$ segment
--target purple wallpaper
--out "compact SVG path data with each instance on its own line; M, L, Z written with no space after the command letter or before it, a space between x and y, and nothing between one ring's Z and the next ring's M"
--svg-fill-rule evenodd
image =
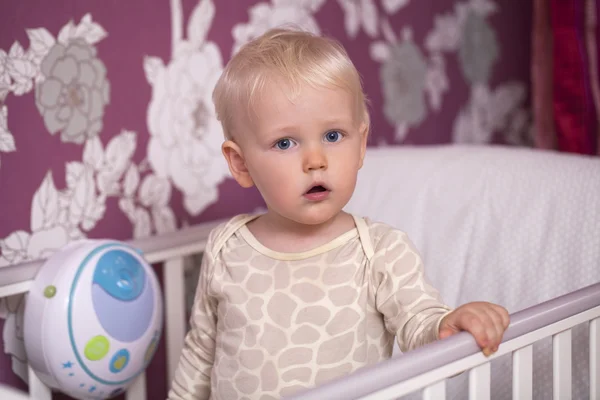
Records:
M334 36L344 44L361 73L371 105L372 125L371 147L408 144L422 145L455 142L530 145L529 84L531 5L528 1L498 0L284 0L259 1L217 0L125 1L25 0L0 3L0 267L46 256L70 241L81 237L127 239L172 231L182 226L255 210L263 205L256 190L241 190L231 178L219 150L223 135L212 111L211 90L225 63L242 44L272 27L291 22L306 29ZM0 381L22 386L25 375L20 312L21 298L0 299L0 326L4 337L0 359ZM152 368L154 393L164 392L163 350L158 353Z

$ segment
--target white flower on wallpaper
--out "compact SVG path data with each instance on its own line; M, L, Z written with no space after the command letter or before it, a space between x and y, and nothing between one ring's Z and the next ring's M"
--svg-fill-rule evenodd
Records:
M35 61L33 51L26 51L18 41L15 41L9 50L8 54L3 51L0 57L3 61L4 76L0 81L1 86L0 90L6 95L9 91L18 97L29 92L33 87L33 79L38 74L39 66ZM32 40L30 35L30 41Z
M378 21L377 8L373 0L337 0L344 13L344 23L346 32L350 38L355 38L362 27L362 28L369 37L373 38L378 35Z
M491 74L494 65L499 59L499 47L494 30L488 23L487 18L497 11L497 5L491 0L469 0L465 2L458 2L454 4L454 12L435 16L434 21L434 29L426 35L425 46L429 52L440 57L442 53L458 53L461 70L465 79L471 84L487 82Z
M109 141L105 149L97 137L87 141L84 150L83 160L85 165L93 168L95 172L94 178L101 198L115 197L119 198L119 207L129 219L133 226L133 237L137 238L150 236L154 233L166 233L176 230L176 218L169 204L171 193L171 187L167 179L157 179L145 162L137 165L133 162L132 158L137 146L137 134L131 131L123 130ZM145 172L149 172L142 180L141 176Z
M456 142L488 143L495 131L502 131L505 139L508 143L522 144L527 141L529 117L527 112L522 106L525 89L521 83L510 84L491 90L487 85L499 56L499 45L495 32L487 19L499 9L493 0L468 0L455 3L452 12L434 16L434 27L425 37L424 54L419 46L413 42L410 27L404 27L402 41L398 41L387 20L382 19L380 27L385 41L376 41L371 44L370 52L372 59L381 62L380 79L384 103L384 116L395 128L395 140L400 142L405 139L409 129L418 125L427 117L427 102L433 111L439 111L442 107L444 94L451 88L446 70L445 54L453 53L457 56L463 77L472 87L470 101L457 117L452 131ZM383 6L386 13L390 13L389 3L384 1ZM488 111L493 114L490 121L486 116Z
M173 45L176 49L172 60L166 65L157 57L147 57L144 66L147 79L152 87L152 98L147 110L147 124L151 136L148 143L147 154L149 163L157 178L168 180L183 193L183 200L186 211L192 215L197 215L218 199L218 185L230 174L221 151L223 136L222 129L216 117L212 100L212 91L223 69L222 57L218 45L205 39L214 15L214 6L211 0L203 0L196 6L204 12L193 12L189 22L188 36L187 40ZM131 207L125 203L122 207L128 210L131 216ZM158 210L156 216L162 218L168 218Z
M0 266L13 264L46 257L70 241L84 237L86 232L92 230L104 215L106 207L105 203L108 197L119 197L123 195L123 176L126 169L132 165L131 158L135 149L135 132L124 131L113 137L104 150L98 137L89 139L84 146L82 161L68 161L65 166L65 177L66 187L61 189L56 187L51 170L48 171L33 195L31 206L30 230L17 230L0 241L0 248L3 252L0 256Z
M71 21L62 28L56 38L45 28L27 29L30 46L27 50L16 40L8 52L0 49L0 103L4 100L9 93L20 96L30 92L35 86L36 94L36 103L48 130L52 134L62 131L62 140L82 144L85 137L97 134L101 127L101 118L104 106L108 103L108 83L104 79L104 65L95 56L95 49L93 45L105 37L106 33L101 26L94 22L89 14L85 14L77 26ZM2 132L0 143L11 141L12 133L8 130L7 111L4 111L4 119L1 123Z
M381 63L380 72L380 81L383 98L383 113L389 123L395 126L395 140L399 142L404 140L410 128L421 124L427 116L427 109L426 94L428 94L431 105L436 110L441 107L441 93L448 89L448 81L445 73L443 60L437 59L427 60L420 47L413 40L412 29L407 26L402 29L402 39L398 40L387 20L382 19L381 26L385 41L376 41L371 44L370 51L372 59Z
M454 4L454 12L435 16L433 30L428 33L425 39L425 47L431 55L433 70L430 78L430 82L438 82L437 90L430 89L430 96L435 109L439 108L440 95L448 89L447 84L441 81L447 81L443 53L458 53L462 74L468 82L473 84L487 82L491 73L493 66L498 59L498 44L494 31L486 20L490 15L497 11L497 7L492 0L469 0L465 2L458 2ZM434 87L433 83L427 87Z
M453 123L453 140L462 143L488 143L492 140L494 132L500 132L507 143L522 145L528 145L530 141L530 119L528 111L524 108L525 86L521 83L506 83L494 89L490 88L488 82L500 55L498 40L494 30L488 21L489 17L498 11L498 7L493 0L470 0L455 3L453 12L439 15L434 18L434 29L426 36L425 46L432 55L432 60L437 59L440 64L444 63L444 53L457 53L460 69L464 78L471 86L469 103L460 112ZM439 99L430 94L431 99L437 103ZM431 75L432 81L437 78ZM440 71L444 68L440 66Z
M16 150L15 140L8 126L8 109L4 102L9 93L19 96L31 90L33 85L32 79L35 75L35 67L31 59L31 53L25 52L20 43L16 41L11 47L8 53L0 48L0 148L0 152L12 152Z
M14 139L11 133L9 132L7 123L8 121L8 109L6 105L2 105L0 108L0 152L6 152L4 153L13 152L16 150ZM0 167L1 165L1 158L0 160Z
M318 11L325 2L325 0L273 0L270 2L262 2L248 8L249 17L250 19L248 23L240 23L235 25L232 30L232 34L234 39L234 44L232 50L232 54L236 53L242 45L259 36L269 29L284 26L293 26L316 34L320 34L320 30L313 14Z
M514 82L501 85L492 91L487 85L474 85L471 90L471 95L468 104L462 109L454 122L453 131L453 142L483 144L490 142L495 131L508 132L509 142L516 144L524 144L525 138L520 134L527 129L528 115L524 107L524 103L526 91L523 84Z
M438 111L441 109L442 105L443 94L450 89L449 80L446 71L446 67L445 60L441 54L437 53L432 53L428 62L428 66L425 81L425 91L427 94L429 99L429 103L433 110Z
M485 20L497 11L498 7L493 0L468 0L454 3L454 9L452 13L441 14L434 17L434 29L428 33L425 42L425 47L431 52L454 52L458 51L464 32L464 28L470 14L474 14Z
M102 119L104 108L109 101L109 84L106 78L106 68L100 59L96 57L96 49L80 38L70 38L67 44L58 43L52 46L49 52L43 59L41 65L41 71L45 80L36 85L36 106L43 117L46 128L52 135L61 132L61 141L81 144L88 138L96 135L102 130Z
M408 5L410 1L411 0L383 0L381 1L384 11L389 15L394 14L402 8Z
M0 49L0 101L4 101L4 100L8 94L12 90L11 86L11 75L9 74L8 61L9 55L2 49Z
M459 60L462 72L466 80L472 84L487 83L491 75L493 67L499 59L499 45L494 30L482 16L474 12L470 12L463 27L463 35L461 39L461 44L459 48Z
M177 230L175 214L169 205L171 194L171 185L169 181L154 174L147 175L142 179L140 185L140 175L136 166L132 164L128 170L124 182L125 196L119 200L119 207L128 217L134 226L133 237L143 237L148 236L154 231L159 234L171 232Z
M457 116L453 128L453 140L464 143L489 143L495 131L500 131L507 143L528 145L530 117L523 105L526 88L522 83L509 83L492 90L488 83L495 65L499 59L499 45L495 32L487 19L499 9L494 0L470 0L455 3L453 12L439 15L434 18L434 29L426 35L425 47L431 54L430 58L434 67L429 70L427 86L432 107L437 110L441 104L441 95L449 89L445 68L444 53L455 53L458 57L460 69L464 78L471 86L471 93L469 102Z

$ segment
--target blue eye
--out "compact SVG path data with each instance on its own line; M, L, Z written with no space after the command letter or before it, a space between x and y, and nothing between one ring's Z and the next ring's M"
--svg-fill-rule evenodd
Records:
M329 142L336 142L340 140L341 140L342 136L340 132L336 131L330 131L325 134L325 139Z
M286 138L278 141L275 146L279 149L282 150L286 150L292 147L293 147L294 143L291 139Z

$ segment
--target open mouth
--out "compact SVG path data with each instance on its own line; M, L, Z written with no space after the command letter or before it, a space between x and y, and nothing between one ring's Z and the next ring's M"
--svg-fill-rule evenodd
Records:
M329 197L330 191L328 188L322 185L313 185L304 195L304 197L310 201L321 201L325 200Z
M320 185L316 185L318 186L314 186L306 193L309 194L314 193L318 193L327 191L328 190L324 187Z

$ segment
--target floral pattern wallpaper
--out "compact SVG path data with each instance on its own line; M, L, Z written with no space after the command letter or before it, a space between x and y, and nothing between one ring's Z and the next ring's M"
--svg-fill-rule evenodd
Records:
M0 3L0 267L42 258L74 239L108 237L123 240L170 232L187 225L255 210L263 206L258 192L239 188L231 178L220 150L223 136L212 106L211 91L226 62L243 44L272 27L290 23L312 32L330 35L342 41L360 71L371 104L372 128L369 146L420 145L447 143L498 143L521 146L532 145L529 81L531 6L527 1L504 0L264 0L76 1L23 0ZM0 357L0 382L23 387L27 376L22 327L23 297L0 299L0 328L3 333ZM163 378L147 380L153 384L164 379L164 371L152 367L150 373ZM163 382L152 393L164 391L167 383Z

